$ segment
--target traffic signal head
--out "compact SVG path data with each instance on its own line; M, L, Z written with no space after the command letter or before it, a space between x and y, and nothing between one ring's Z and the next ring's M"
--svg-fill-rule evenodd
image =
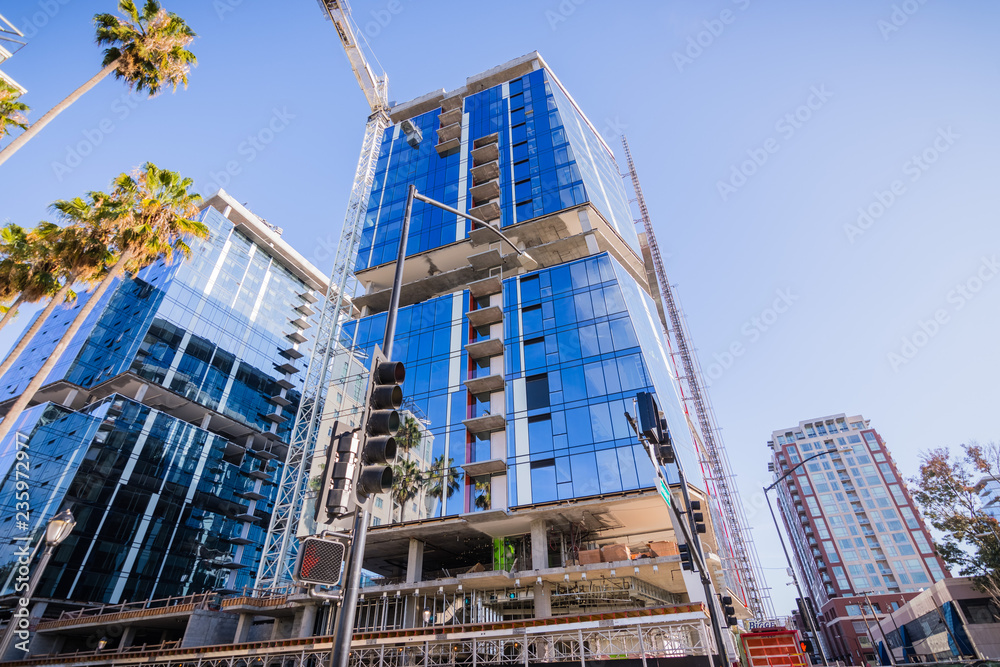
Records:
M662 465L669 465L675 463L676 459L674 450L671 444L660 444L657 448L658 459Z
M337 541L311 537L303 540L300 546L296 571L296 579L301 582L310 584L335 585L340 582L345 550L344 544Z
M659 415L658 407L652 394L648 392L638 392L636 396L640 433L651 441L656 444L668 444L668 439L664 433Z
M401 420L398 410L403 400L401 384L405 377L405 370L402 363L387 360L376 347L373 359L365 401L361 428L343 434L338 428L328 449L327 464L321 493L328 517L339 518L352 513L355 504L364 504L370 496L391 489L393 478L391 464L397 453L395 435L400 428ZM319 512L317 503L317 521Z
M808 654L812 653L813 647L811 640L807 638L800 641L800 647L802 652Z
M701 502L697 500L690 501L689 509L691 513L691 517L694 523L695 531L700 534L704 534L707 530L704 521L704 516L701 511Z
M682 567L683 570L694 571L694 566L690 550L690 546L686 544L678 544L678 548Z
M393 475L390 463L395 459L397 447L395 437L401 425L401 419L397 409L401 407L403 399L401 384L405 378L405 367L401 362L388 360L377 349L373 357L368 391L362 438L364 442L361 448L355 492L357 502L365 503L371 495L391 490Z

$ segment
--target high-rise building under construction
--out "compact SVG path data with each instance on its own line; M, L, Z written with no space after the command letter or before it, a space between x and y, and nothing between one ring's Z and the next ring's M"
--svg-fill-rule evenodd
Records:
M683 570L673 524L655 482L657 464L628 423L638 391L655 394L695 501L711 504L700 471L701 459L682 402L670 345L649 286L647 265L614 153L540 56L533 53L468 79L460 90L435 92L392 107L380 145L352 272L364 290L351 301L363 317L343 324L339 342L368 359L382 339L409 188L483 221L507 237L419 201L413 203L393 357L406 365L407 422L420 428L404 429L393 491L375 499L375 506L398 521L387 525L379 516L369 532L364 566L368 573L357 610L356 632L394 632L427 624L440 629L467 624L535 619L542 633L553 618L620 611L635 628L648 627L651 609L665 632L676 623L708 632L708 615L675 605L699 601L712 606L695 574ZM727 571L729 543L716 514L705 511L710 528L702 539L718 595L746 599L738 577ZM698 632L683 641L681 651L699 651ZM671 484L679 482L675 465L662 468ZM641 622L627 614L644 609Z

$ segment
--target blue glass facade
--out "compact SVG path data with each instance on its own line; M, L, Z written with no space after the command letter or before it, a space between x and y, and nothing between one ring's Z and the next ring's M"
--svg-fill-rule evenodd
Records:
M252 586L273 506L282 458L301 393L302 373L312 345L305 332L314 318L305 294L317 286L292 271L276 251L261 244L262 229L231 221L209 206L201 216L211 232L208 240L191 242L191 257L175 264L156 263L110 289L46 380L80 389L66 407L45 402L25 413L2 446L0 500L6 516L14 517L18 490L14 473L15 441L29 454L33 465L29 490L32 513L29 527L0 522L0 575L9 593L16 539L42 531L50 516L69 506L79 522L71 537L56 550L38 594L92 602L112 602ZM28 382L76 315L77 305L57 309L10 372L0 379L0 396L16 395Z
M652 299L615 260L605 253L592 257L503 280L504 341L505 451L507 505L511 507L653 487L653 465L647 452L638 445L623 412L636 413L631 401L639 391L654 391L673 434L687 433L687 423L676 398L676 382ZM433 441L432 460L447 459L460 489L429 508L429 516L457 515L489 508L482 496L497 492L489 487L505 478L466 476L463 466L495 458L489 438L471 433L462 422L496 410L487 400L468 393L463 381L488 375L493 371L470 360L464 346L488 338L465 320L472 296L466 290L400 309L393 356L407 365L405 394L425 420ZM378 314L345 325L343 343L368 352L382 341L386 315ZM697 471L697 456L686 438L678 437L678 453L687 470Z
M418 128L425 139L416 147L411 146L398 123L384 134L355 269L362 270L395 260L409 184L414 184L422 194L463 211L472 208L471 152L476 140L498 132L499 154L500 224L503 228L590 202L626 242L638 253L639 244L615 159L545 68L463 98L463 137L460 151L439 156L432 140L439 124L440 108L408 119ZM413 213L407 244L408 256L465 239L471 224L430 206L416 206Z
M254 480L243 473L254 465L250 456L239 465L226 439L124 397L113 395L78 412L48 403L33 409L34 425L23 449L30 457L31 532L41 534L50 515L63 507L71 507L78 524L54 555L37 590L42 597L109 602L160 598L215 589L251 586L263 529L270 517L271 504L258 502L254 512L257 522L245 536L240 523L229 518L247 511L245 493L252 490ZM5 592L11 592L18 545L14 538L29 532L9 521L0 530L3 545L0 549L1 574ZM10 478L0 487L0 502L13 518L17 489ZM12 469L14 452L10 447L0 463L5 469ZM248 538L249 545L234 546L232 538Z

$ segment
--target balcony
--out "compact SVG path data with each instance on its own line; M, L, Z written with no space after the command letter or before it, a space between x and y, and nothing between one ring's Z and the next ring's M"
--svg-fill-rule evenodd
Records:
M276 424L280 424L288 420L288 417L283 415L276 411L264 415L264 418Z
M463 423L471 434L479 434L488 433L504 429L506 424L506 420L504 415L494 414L487 414L485 415L464 420Z
M293 331L293 332L286 334L285 337L294 343L303 343L308 339L298 331Z
M299 372L300 369L290 362L286 362L280 365L275 365L275 370L283 374L293 374Z
M438 118L440 127L443 128L461 122L462 116L462 111L460 107L456 107L454 108L440 113Z
M461 144L459 137L437 144L435 148L439 156L443 156L459 149Z
M483 202L498 198L500 194L498 181L491 180L484 183L472 187L470 191L472 198L475 202Z
M293 347L280 350L279 354L287 359L296 360L301 358L305 355L296 348Z
M499 294L502 289L502 283L499 276L489 276L491 277L469 283L467 286L472 297L476 298L480 298L494 294Z
M477 378L471 378L464 381L465 386L471 394L475 395L491 393L504 389L504 379L502 374L495 374Z
M312 291L306 291L299 294L298 295L302 300L308 303L315 303L319 300Z
M507 468L506 462L501 459L493 459L491 460L467 463L460 466L469 478L491 475L506 472Z
M489 201L483 204L475 206L469 210L469 215L480 220L489 222L500 218L501 212L498 199Z
M467 352L470 360L472 360L499 355L503 352L503 344L501 340L497 339L488 339L478 342L469 344L465 346Z
M438 140L440 144L452 141L460 138L462 129L462 126L460 122L455 122L448 125L440 127L437 131Z
M502 266L503 260L502 256L499 250L491 249L484 252L468 256L469 263L475 270L484 271Z
M498 178L499 174L499 169L498 162L494 161L486 164L478 165L474 166L471 170L474 184L484 183Z
M498 306L490 306L483 308L476 309L467 312L467 317L471 325L477 328L493 324L502 322L503 316L503 310Z
M471 155L474 166L478 166L497 161L499 157L499 149L497 143L491 143L472 150Z

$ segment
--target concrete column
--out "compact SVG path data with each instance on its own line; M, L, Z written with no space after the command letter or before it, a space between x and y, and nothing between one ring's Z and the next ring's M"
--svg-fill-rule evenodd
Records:
M544 519L535 519L530 523L531 535L532 561L531 567L536 570L541 569L547 569L549 565L548 556L547 533L547 525Z
M239 619L234 639L234 643L243 643L247 641L250 629L253 624L254 616L251 614L243 613L239 615Z
M301 638L312 636L312 633L315 622L317 609L315 604L312 604L302 607L297 636Z
M548 618L552 616L551 607L551 583L544 580L543 583L534 583L534 618Z
M410 538L407 563L406 577L405 579L406 583L415 583L422 580L422 573L424 549L424 543L414 538Z
M127 648L131 645L135 637L136 631L134 626L126 626L123 630L118 645L119 649Z

